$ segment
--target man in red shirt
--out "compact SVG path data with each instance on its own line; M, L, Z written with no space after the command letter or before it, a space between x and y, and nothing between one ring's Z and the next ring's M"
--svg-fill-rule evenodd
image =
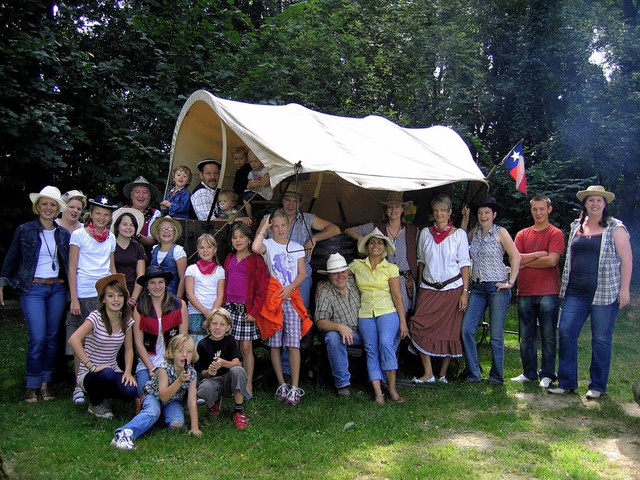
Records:
M518 277L518 313L520 328L520 352L524 373L510 380L517 382L540 381L540 386L547 388L557 379L555 372L556 358L557 327L560 281L558 263L561 256L564 252L564 236L561 230L549 223L549 215L552 211L551 201L547 196L537 195L530 202L534 225L518 232L514 243L521 256L520 271ZM542 356L540 370L537 370L537 325L540 331Z

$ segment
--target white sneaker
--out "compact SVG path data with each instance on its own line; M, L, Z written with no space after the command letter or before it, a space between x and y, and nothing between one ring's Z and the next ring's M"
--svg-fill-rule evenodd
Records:
M113 419L114 417L113 413L109 404L105 401L98 405L90 405L88 408L88 412L94 415L99 418L108 419Z
M511 378L511 381L521 383L523 383L532 381L534 381L530 379L523 374L520 374L519 376Z
M275 394L277 399L282 401L286 401L290 390L290 386L288 384L284 383L278 386Z
M202 398L200 398L198 397L196 401L197 405L201 405L206 403L206 400Z
M136 448L132 438L133 432L131 429L123 429L115 433L114 437L111 442L111 446L112 445L119 449L128 450L135 450Z
M293 386L291 386L289 392L287 396L286 403L292 405L298 405L300 402L301 398L305 393L303 389Z
M544 377L540 380L539 385L539 386L545 388L549 388L551 385L553 381L551 378L547 377Z
M438 382L445 384L447 384L449 383L446 377L447 376L443 376L438 378Z
M593 390L588 390L586 394L586 398L590 400L595 400L601 398L604 394L601 392Z

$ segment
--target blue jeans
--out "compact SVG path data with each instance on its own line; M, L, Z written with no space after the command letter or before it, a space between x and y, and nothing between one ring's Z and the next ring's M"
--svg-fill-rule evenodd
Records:
M397 312L394 312L376 317L366 318L359 318L359 325L358 329L364 344L367 357L367 368L370 381L378 380L385 381L384 372L389 371L397 370L398 365L396 353L400 340L399 330L400 326Z
M347 351L347 344L343 343L341 334L336 331L327 331L324 336L324 342L326 346L328 358L334 379L336 388L343 388L350 386L350 380L349 363ZM353 331L353 346L361 346L363 343L361 336L357 331Z
M88 393L90 403L93 405L99 405L106 399L112 399L131 400L138 396L138 388L133 385L125 385L122 381L123 373L110 368L106 368L96 373L87 373L83 381L84 390Z
M540 296L518 296L518 313L520 329L520 352L524 375L531 380L547 377L555 381L557 377L555 376L556 346L557 338L556 331L559 301L558 295L549 294ZM537 325L539 325L542 352L540 370L537 372Z
M151 377L148 368L144 368L139 370L135 373L136 380L138 387L138 397L142 395L144 386L147 382L151 380Z
M181 402L177 400L172 401L166 404L162 404L156 395L147 394L144 398L141 411L132 420L122 427L118 428L116 432L126 429L131 429L133 432L132 438L135 439L147 432L158 420L162 415L164 418L164 423L167 428L171 428L172 422L180 422L180 429L185 423L183 406Z
M29 334L26 359L26 388L40 389L42 384L52 381L56 357L57 345L57 335L65 313L67 297L67 287L63 283L49 284L40 284L34 283L29 291L21 293L20 302Z
M578 338L582 328L588 316L591 318L592 348L589 389L605 393L609 376L612 353L612 346L613 332L619 306L617 301L608 305L601 306L591 305L592 297L567 296L564 301L559 324L559 363L558 376L560 389L575 390L578 386Z
M489 308L490 338L490 345L492 357L492 364L489 376L490 381L503 383L504 379L503 373L504 361L504 325L506 318L506 314L512 293L510 289L504 289L498 290L494 282L472 283L471 293L466 311L463 318L462 327L462 338L466 363L469 373L468 381L479 381L481 376L476 343L476 334L478 327L482 320L487 307Z

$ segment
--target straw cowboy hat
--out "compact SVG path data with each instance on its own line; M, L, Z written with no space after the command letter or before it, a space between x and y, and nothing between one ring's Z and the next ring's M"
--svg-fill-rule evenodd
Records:
M181 223L169 216L160 217L155 220L151 226L150 231L151 235L157 243L161 243L159 236L159 227L161 223L165 222L169 222L174 226L175 232L173 242L178 242L182 236L183 230Z
M576 196L580 202L584 202L585 199L590 196L600 196L604 198L607 203L611 203L615 198L615 194L611 192L606 191L604 187L600 185L592 185L585 190L579 191Z
M136 231L136 235L140 235L140 233L143 227L145 222L144 215L139 210L132 208L126 208L122 207L124 208L120 208L113 213L111 226L111 230L116 236L118 232L115 231L115 225L120 217L125 214L130 214L135 218L137 225Z
M87 197L82 191L73 189L69 191L62 194L62 200L67 204L73 199L79 199L83 205L83 209L86 208L87 202Z
M128 294L125 275L121 273L116 273L104 277L100 279L96 282L95 286L97 293L98 298L102 297L105 288L111 283L116 282L120 284Z
M473 215L476 216L479 208L484 207L488 207L492 209L492 211L496 213L496 220L500 219L504 211L504 207L496 201L494 197L490 196L486 196L478 203L473 203L469 206L471 210Z
M292 196L296 197L299 201L303 201L303 197L299 190L297 189L295 185L289 184L286 189L284 193L282 195L283 199L286 196Z
M383 256L389 255L395 252L395 248L392 243L390 239L387 237L376 227L374 230L362 238L358 242L358 252L364 255L368 254L366 245L370 238L375 237L384 240L386 243L386 247L385 252Z
M58 203L60 212L64 212L66 210L67 206L63 200L59 189L53 186L45 186L40 192L36 193L31 193L29 196L30 200L32 203L32 209L33 213L38 214L36 206L40 198L47 198L53 200Z
M164 278L167 284L173 280L174 276L171 272L164 272L160 266L153 265L146 268L145 275L139 277L136 281L136 283L144 287L150 279L157 278Z
M217 165L220 170L222 170L222 165L219 161L212 158L208 158L208 159L201 160L197 165L197 169L201 172L203 172L204 167L209 164L213 164Z
M388 191L386 199L383 201L379 199L379 203L385 206L394 206L401 205L405 208L414 203L411 201L404 201L404 196L403 192Z
M327 265L326 270L318 270L317 272L321 274L327 275L333 273L339 273L345 271L349 269L349 265L347 263L345 258L339 253L334 253L329 256L327 261Z
M150 192L152 199L157 200L161 195L159 189L154 185L147 181L144 176L140 176L134 180L136 181L126 184L123 188L123 193L126 198L130 200L131 198L131 191L134 187L139 186L144 186L148 188Z

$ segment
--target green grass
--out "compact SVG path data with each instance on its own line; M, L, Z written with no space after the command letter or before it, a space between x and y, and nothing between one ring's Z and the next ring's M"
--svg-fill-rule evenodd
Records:
M620 313L615 334L615 349L608 396L600 402L588 402L583 398L587 387L590 340L588 325L583 331L580 344L580 395L554 398L535 385L507 383L501 387L453 382L448 385L401 389L407 401L404 405L375 406L366 385L361 385L350 399L338 399L329 389L303 384L306 394L298 408L284 405L274 399L271 379L260 381L256 399L246 406L251 425L244 431L236 430L229 415L212 419L201 409L201 438L158 428L137 440L137 451L119 451L109 445L114 429L130 419L130 405L115 404L116 420L98 420L70 402L71 386L58 386L58 398L53 402L29 405L22 401L26 331L18 310L2 310L0 317L0 449L9 478L61 479L250 478L467 478L615 479L638 478L640 467L640 418L626 415L622 406L631 402L630 384L640 373L640 326L636 305ZM506 335L506 378L522 373L516 335ZM485 373L490 367L490 355L486 343L479 350ZM506 329L517 330L514 308L510 310ZM399 374L405 378L415 374L406 364ZM258 368L269 369L263 356Z

